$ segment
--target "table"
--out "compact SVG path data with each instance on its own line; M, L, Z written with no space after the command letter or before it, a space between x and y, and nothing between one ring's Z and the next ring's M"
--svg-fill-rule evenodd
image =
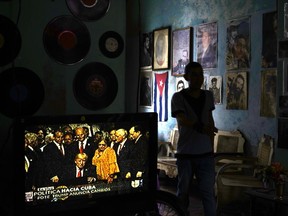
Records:
M288 206L288 195L284 195L282 200L275 198L275 190L271 189L266 189L262 188L264 189L250 189L246 191L244 193L250 197L250 214L251 216L255 216L258 215L256 209L256 199L260 199L265 200L274 205L273 216L287 216ZM286 209L286 213L281 212L284 210L285 211Z

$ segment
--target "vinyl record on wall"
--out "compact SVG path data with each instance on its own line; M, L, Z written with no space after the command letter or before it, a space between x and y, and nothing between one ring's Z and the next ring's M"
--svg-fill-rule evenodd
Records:
M118 88L118 83L117 78L111 68L104 64L99 62L93 62L85 65L78 71L74 78L73 85L74 96L79 103L84 107L91 110L96 110L104 108L110 105L114 100L117 94Z
M42 83L39 77L32 71L26 68L20 67L14 67L3 71L0 75L0 112L5 115L12 118L19 116L25 116L34 114L40 107L42 105L44 98L44 88Z
M122 52L124 48L124 41L120 34L114 31L107 31L100 37L99 42L99 47L102 53L107 57L111 58L115 58L119 56Z
M74 64L82 61L87 54L90 48L91 40L89 31L84 23L83 23L78 19L72 16L68 15L59 16L50 21L47 25L44 31L43 36L43 41L45 49L48 55L54 59L59 63L68 64Z
M0 15L0 66L2 66L6 65L14 60L17 56L21 48L21 36L17 26L16 25L13 21L6 17L2 15Z
M72 14L82 20L87 21L92 21L97 20L101 18L108 12L110 5L110 0L66 0L66 3L68 7Z

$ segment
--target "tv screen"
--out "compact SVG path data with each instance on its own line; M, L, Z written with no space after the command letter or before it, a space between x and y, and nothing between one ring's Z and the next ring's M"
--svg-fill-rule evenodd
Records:
M21 160L15 162L20 168L15 170L17 176L21 175L23 190L16 190L16 199L15 204L27 215L61 215L65 212L74 213L94 210L106 215L133 213L145 209L153 208L152 199L157 188L157 113L117 113L115 114L97 114L62 116L38 116L26 117L17 119L13 134L15 152Z

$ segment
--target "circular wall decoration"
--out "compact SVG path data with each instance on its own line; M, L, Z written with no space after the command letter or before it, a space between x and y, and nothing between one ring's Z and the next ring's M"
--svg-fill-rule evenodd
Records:
M110 1L108 0L66 0L66 3L68 7L72 14L82 20L87 21L92 21L97 20L101 18L108 12L110 5Z
M87 28L81 21L76 18L72 16L67 15L65 16L59 16L50 21L47 25L44 31L43 37L43 41L45 49L48 55L59 63L68 64L74 64L82 61L87 54L90 48L91 41L89 32Z
M102 63L97 62L93 62L85 65L79 70L74 78L73 85L73 89L74 95L77 101L84 107L91 110L96 110L104 108L110 105L114 100L117 94L118 88L118 83L117 78L114 73L112 69L106 65Z
M115 58L119 56L122 52L124 48L124 42L121 36L121 35L114 31L107 31L100 37L99 42L99 47L102 53L107 57L111 58Z
M21 36L19 31L16 25L13 21L6 17L2 15L0 15L0 27L1 25L0 32L0 66L2 66L6 65L14 60L17 56L18 55L21 48Z
M39 77L32 71L26 68L20 67L14 67L3 71L0 75L0 96L1 100L0 107L0 112L5 115L12 118L19 116L25 116L34 114L40 107L44 100L44 88L42 83Z

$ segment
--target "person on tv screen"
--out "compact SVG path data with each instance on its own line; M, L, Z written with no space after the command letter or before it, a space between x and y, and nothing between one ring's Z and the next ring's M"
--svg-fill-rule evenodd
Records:
M96 170L97 180L100 180L107 181L107 183L112 183L115 178L116 180L117 176L117 175L120 171L118 166L116 153L114 149L108 146L109 141L108 136L106 139L106 137L101 139L101 140L98 144L98 149L96 150L94 155L92 159L92 165L96 166Z
M64 179L65 184L75 185L78 184L83 184L92 183L96 181L96 175L92 165L91 165L87 163L88 157L89 156L85 153L77 153L74 160L74 164L69 164L67 167L65 177L65 181Z

